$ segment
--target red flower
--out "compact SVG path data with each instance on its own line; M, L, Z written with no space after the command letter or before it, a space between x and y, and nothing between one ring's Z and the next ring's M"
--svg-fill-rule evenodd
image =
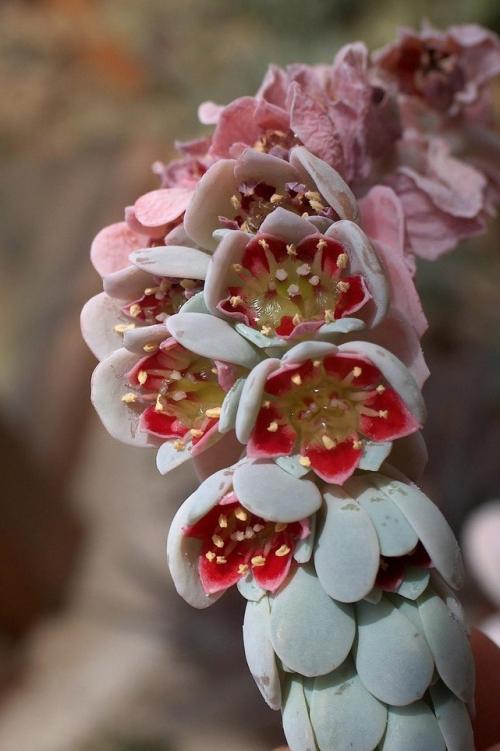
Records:
M380 568L376 579L375 586L385 591L396 592L404 581L407 569L410 567L414 567L426 569L432 568L432 562L421 542L419 542L415 549L407 555L395 557L381 557Z

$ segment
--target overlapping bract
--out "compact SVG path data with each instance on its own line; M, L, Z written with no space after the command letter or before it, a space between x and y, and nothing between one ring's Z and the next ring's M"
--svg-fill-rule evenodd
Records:
M271 707L281 709L291 751L395 750L464 751L474 748L466 704L472 703L473 667L460 607L452 591L460 587L462 574L459 548L443 516L415 485L427 460L421 432L426 413L420 390L428 374L419 341L428 326L413 281L416 255L433 260L465 238L483 231L500 193L491 169L480 170L496 145L487 129L490 111L487 84L500 68L500 47L495 36L475 26L438 31L403 32L399 41L371 57L362 43L344 46L330 66L271 66L256 96L241 97L223 108L208 102L200 107L200 121L216 126L210 137L180 144L181 159L153 166L162 184L126 209L124 222L104 229L94 241L90 257L103 279L104 291L88 302L82 313L83 336L100 361L92 380L92 400L110 434L132 445L157 448L157 467L164 474L191 458L203 483L176 513L168 538L168 562L177 591L194 607L208 607L234 584L248 601L244 626L245 649L252 674Z

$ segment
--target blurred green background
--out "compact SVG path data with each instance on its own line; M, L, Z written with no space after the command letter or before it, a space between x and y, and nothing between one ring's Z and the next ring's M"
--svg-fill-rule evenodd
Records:
M156 185L149 164L173 156L173 142L203 133L195 115L198 102L209 98L221 103L256 90L269 62L328 62L343 43L362 38L372 49L391 40L400 24L417 25L423 16L439 26L472 21L500 30L500 5L494 0L309 0L2 0L0 7L0 217L2 324L0 332L0 434L3 485L0 534L0 749L6 751L265 751L280 743L279 718L264 707L246 671L240 637L242 602L231 594L211 612L191 612L173 593L163 558L164 537L176 505L182 498L182 479L194 486L193 477L158 478L152 456L117 444L104 433L88 402L88 384L93 361L79 337L78 316L83 301L100 289L87 257L91 239L103 225L121 219L125 205ZM469 510L499 493L500 405L500 338L498 222L487 235L433 264L420 264L418 278L431 326L424 343L432 375L425 391L429 406L428 439L432 459L423 482L458 531ZM471 583L466 597L473 620L490 608Z

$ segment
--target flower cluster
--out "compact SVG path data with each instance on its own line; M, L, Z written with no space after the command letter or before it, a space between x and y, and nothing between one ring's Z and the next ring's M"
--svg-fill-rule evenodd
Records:
M292 751L328 751L332 748L395 748L473 749L468 710L473 684L472 660L454 590L461 585L460 552L445 519L415 485L427 460L421 431L426 415L421 389L428 372L419 342L428 325L414 284L415 256L434 259L466 237L482 231L498 197L493 173L478 166L495 146L489 128L489 80L500 71L500 46L494 34L470 25L443 33L402 31L399 41L370 56L361 42L342 48L331 66L271 66L256 96L241 97L223 108L206 101L199 110L201 122L215 126L209 137L180 144L181 159L154 167L162 185L125 210L125 220L100 232L90 254L105 290L87 303L82 313L83 336L100 361L92 378L92 401L110 434L132 445L157 448L157 468L164 474L191 459L202 483L177 512L168 535L168 564L177 590L192 606L206 608L234 584L248 601L243 633L249 666L268 704L282 709L285 732Z

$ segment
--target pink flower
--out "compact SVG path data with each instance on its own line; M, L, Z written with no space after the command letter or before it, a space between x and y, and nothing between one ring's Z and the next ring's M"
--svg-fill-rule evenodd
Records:
M336 171L302 147L294 147L290 153L290 162L247 148L238 159L223 159L214 164L200 180L185 215L184 225L187 233L201 248L215 249L218 240L212 234L219 229L239 229L252 233L258 231L265 218L278 207L302 216L306 215L320 228L326 229L333 221L340 218L355 219L357 212L357 206L351 190Z
M229 231L221 241L210 262L205 289L205 302L210 312L244 324L268 338L276 337L286 340L299 336L310 336L317 332L345 331L378 323L386 313L389 295L388 285L377 257L357 225L346 220L332 224L324 234L319 233L310 222L278 207L264 220L258 233L252 236L240 231ZM349 319L339 326L341 319Z
M496 35L478 25L471 24L450 27L445 33L426 26L420 33L409 29L401 29L399 39L375 53L373 57L375 64L394 78L400 92L409 97L418 99L428 107L448 116L455 116L477 101L483 93L484 87L491 79L500 73L500 43Z
M291 148L299 143L332 166L348 181L358 180L369 176L373 163L389 152L400 131L398 115L395 103L369 65L367 48L359 42L341 48L331 66L290 65L286 70L271 65L256 96L240 98L222 108L207 102L200 109L200 119L206 123L216 123L210 152L220 157L237 156L247 146L286 159Z
M405 220L408 247L414 253L429 260L434 260L444 253L453 249L463 239L479 234L484 231L487 217L486 192L487 182L484 175L468 164L451 156L449 148L445 141L437 138L425 138L414 133L408 133L398 146L400 166L384 180L394 190L402 204Z

